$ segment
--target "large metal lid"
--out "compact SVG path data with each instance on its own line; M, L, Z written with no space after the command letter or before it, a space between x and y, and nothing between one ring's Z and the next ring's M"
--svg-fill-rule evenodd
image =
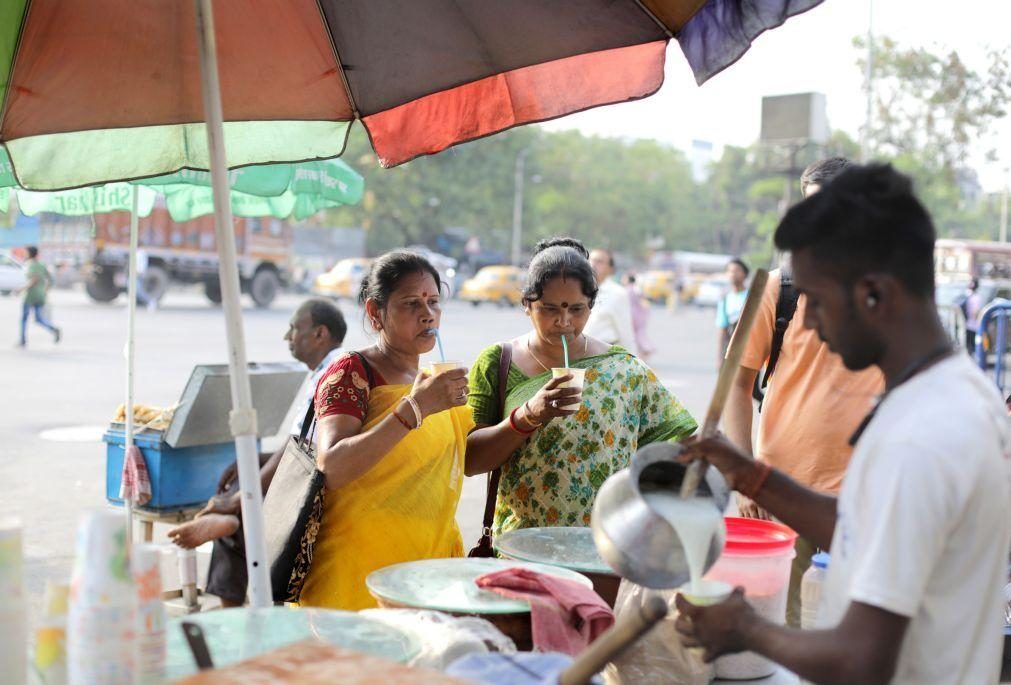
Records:
M165 442L174 448L223 443L233 440L229 426L229 413L232 407L230 379L227 365L196 365L193 370L180 399L180 403L164 436ZM305 366L295 362L277 363L250 363L249 368L253 407L257 410L257 437L269 437L277 434L307 374Z

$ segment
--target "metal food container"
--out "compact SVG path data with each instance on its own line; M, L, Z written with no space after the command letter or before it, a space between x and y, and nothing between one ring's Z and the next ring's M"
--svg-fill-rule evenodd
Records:
M142 508L162 511L185 508L203 503L214 495L221 472L237 458L228 419L231 408L230 380L227 365L196 365L192 372L170 423L164 430L144 429L135 434L134 441L144 456L152 488L152 499ZM305 366L293 362L249 364L253 404L257 412L259 439L277 434L307 374ZM121 503L119 495L125 449L125 425L114 421L103 437L106 447L106 497L110 502Z

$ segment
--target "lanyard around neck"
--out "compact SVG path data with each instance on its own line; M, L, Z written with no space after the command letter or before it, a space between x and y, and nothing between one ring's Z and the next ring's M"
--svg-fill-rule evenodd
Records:
M875 416L881 405L892 391L935 363L954 353L953 347L949 342L945 344L913 362L899 375L896 383L884 393L880 397L874 406L861 422L848 442L851 447L855 446Z

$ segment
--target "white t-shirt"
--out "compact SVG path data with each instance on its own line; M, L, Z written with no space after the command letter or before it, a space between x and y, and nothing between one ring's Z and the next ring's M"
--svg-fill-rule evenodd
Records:
M627 289L608 278L599 284L597 297L584 331L585 334L598 339L606 343L619 345L629 351L635 351L634 332L631 310L631 302Z
M997 682L1002 650L1002 589L1007 580L1011 516L1009 481L1009 419L996 388L965 355L958 354L934 365L897 387L884 401L856 447L840 492L829 567L819 612L819 625L832 628L840 622L852 601L859 602L910 618L893 683L905 685L949 684L982 685Z
M297 436L301 434L302 427L309 405L313 398L320 378L326 370L342 353L342 348L333 348L312 372L306 382L304 382L293 404L296 409L290 431L291 435Z

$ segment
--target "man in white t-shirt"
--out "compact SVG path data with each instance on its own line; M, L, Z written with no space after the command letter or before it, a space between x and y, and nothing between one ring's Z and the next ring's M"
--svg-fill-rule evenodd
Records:
M1011 521L1009 501L1009 423L997 390L963 353L955 353L937 316L934 302L933 249L935 233L927 212L912 193L910 180L887 166L876 165L849 169L786 213L775 235L777 248L792 251L795 287L808 298L804 326L815 330L850 370L879 366L886 379L886 393L854 436L855 450L838 498L810 491L720 438L696 441L687 448L685 460L704 458L723 473L729 485L832 555L818 613L819 630L803 631L787 628L757 616L738 589L726 602L702 609L678 598L678 628L688 646L704 646L706 658L749 649L776 661L812 683L996 684L1001 664L1003 587L1006 582Z
M212 540L214 544L205 592L218 596L225 607L241 606L246 596L247 572L240 522L241 509L236 466L233 462L221 475L217 493L194 520L168 531L169 538L183 548L193 548ZM284 338L292 356L312 371L294 402L295 415L290 430L291 435L299 436L319 379L340 354L347 327L342 314L335 304L329 300L314 298L304 302L293 314ZM262 489L265 494L286 448L286 441L275 453L260 455Z
M613 279L615 268L613 255L608 249L596 248L590 252L589 260L595 274L598 286L598 293L588 321L584 329L585 334L612 345L618 345L631 352L635 351L634 331L630 299L627 290Z

